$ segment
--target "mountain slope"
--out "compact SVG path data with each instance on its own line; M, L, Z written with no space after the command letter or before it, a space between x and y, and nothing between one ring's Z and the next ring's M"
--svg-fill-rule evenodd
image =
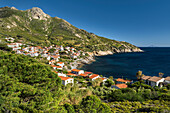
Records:
M39 45L45 46L53 44L59 45L61 44L67 46L74 46L77 48L82 49L86 51L102 51L123 52L127 52L140 51L140 49L133 45L126 42L121 42L113 40L98 36L92 33L90 33L82 29L77 28L72 25L66 21L57 17L51 17L43 12L40 8L35 7L31 9L25 10L26 11L18 10L13 7L2 7L4 8L0 8L0 31L1 35L4 34L14 37L18 40L20 40L26 43L33 43Z

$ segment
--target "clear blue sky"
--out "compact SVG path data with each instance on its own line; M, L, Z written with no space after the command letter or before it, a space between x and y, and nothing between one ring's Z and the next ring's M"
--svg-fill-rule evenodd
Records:
M125 41L129 42L138 46L148 46L152 45L157 46L163 46L170 47L170 0L0 0L0 6L2 7L7 6L11 7L13 6L20 10L24 10L29 9L33 7L38 7L42 9L46 13L53 17L56 16L62 18L66 20L75 26L104 37L121 41Z

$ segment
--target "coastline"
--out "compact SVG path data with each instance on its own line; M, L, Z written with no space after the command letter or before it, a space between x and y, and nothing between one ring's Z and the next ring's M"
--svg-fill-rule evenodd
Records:
M91 64L92 62L96 61L95 58L97 56L101 56L112 55L116 53L123 53L138 52L145 52L139 48L135 48L133 49L126 49L120 50L116 49L118 50L114 49L113 51L101 51L87 52L89 55L89 56L83 59L79 59L79 60L74 62L73 64L75 65L71 67L73 68L77 68L80 69L81 68L85 65L87 64Z

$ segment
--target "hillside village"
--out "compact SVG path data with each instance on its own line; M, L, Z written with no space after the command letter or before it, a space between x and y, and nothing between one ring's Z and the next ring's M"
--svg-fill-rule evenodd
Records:
M91 85L93 84L88 84L89 81L99 81L99 83L108 84L108 80L111 80L112 82L111 87L114 88L118 89L122 88L126 88L128 87L127 83L133 83L133 81L129 80L125 80L120 78L113 80L112 76L111 78L103 77L102 75L96 74L92 72L85 72L87 71L77 69L75 65L77 62L75 61L81 60L84 58L89 56L89 54L81 50L77 50L76 48L72 47L64 47L61 45L53 45L49 47L32 46L24 44L20 42L15 42L15 39L11 37L7 38L6 36L5 40L8 42L7 45L10 48L17 54L21 54L26 55L33 57L37 57L41 59L43 58L47 60L49 62L45 62L48 64L52 67L53 71L58 74L62 81L62 83L65 87L68 84L82 83L83 84L82 87L87 85ZM142 76L141 80L142 80L147 84L153 87L156 86L162 87L162 86L170 83L170 81L169 77L163 78L160 77ZM86 85L83 83L87 83Z
M26 10L20 10L14 7L9 7L7 6L0 8L0 87L0 113L78 113L136 113L140 112L155 113L170 113L170 76L166 77L163 77L164 73L159 72L158 76L146 76L140 70L136 73L137 81L129 80L122 77L131 77L125 74L121 74L122 78L112 78L117 75L105 76L99 74L99 70L95 71L95 67L89 72L81 68L84 64L88 64L96 60L96 56L111 55L116 53L139 52L145 52L138 47L125 41L114 40L115 36L108 38L103 37L88 31L76 27L62 18L56 17L52 17L44 12L41 8L35 7ZM109 71L115 71L120 74L117 69L110 66ZM129 63L125 62L130 59L127 57L123 63L130 67ZM62 0L64 7L60 10L64 10L66 4ZM129 67L128 71L132 71L134 77L135 73ZM123 72L125 69L116 66ZM140 63L145 64L145 62L137 62ZM133 63L137 63L134 59Z

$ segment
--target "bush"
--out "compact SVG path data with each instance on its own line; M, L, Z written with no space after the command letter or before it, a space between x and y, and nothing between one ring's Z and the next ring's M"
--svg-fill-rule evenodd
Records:
M64 106L65 108L68 112L69 113L75 113L74 107L70 104L65 104Z
M111 112L110 108L106 105L101 103L101 101L98 97L94 96L88 96L82 100L81 105L82 110L87 113L88 112L89 113L90 112L94 113L92 112L98 113L98 112L102 113Z
M8 51L12 51L12 48L10 48L5 44L1 44L0 42L0 49L3 50Z

